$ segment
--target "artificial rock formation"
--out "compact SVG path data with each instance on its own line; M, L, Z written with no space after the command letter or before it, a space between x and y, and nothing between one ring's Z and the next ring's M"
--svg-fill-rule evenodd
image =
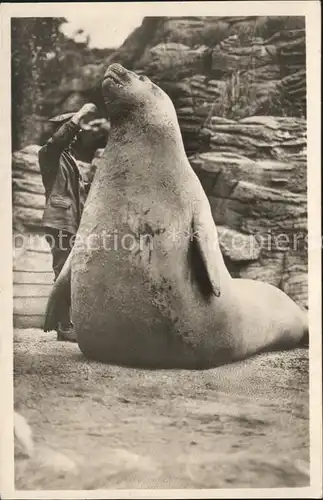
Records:
M260 280L268 282L282 289L303 307L307 307L307 218L306 173L305 164L300 165L295 162L268 159L254 160L240 154L224 152L207 152L190 158L191 164L198 175L210 202L213 216L218 227L221 249L229 269L233 276Z

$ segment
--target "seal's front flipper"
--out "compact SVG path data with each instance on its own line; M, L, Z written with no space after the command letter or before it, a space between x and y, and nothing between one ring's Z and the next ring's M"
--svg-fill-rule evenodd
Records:
M190 240L190 262L192 274L193 274L203 295L207 297L211 295L220 296L220 278L218 270L218 264L216 260L216 249L215 247L218 243L217 236L217 232L214 224L206 224L202 218L202 214L198 213L193 216L191 227Z
M54 284L47 303L43 330L46 332L51 331L57 329L60 317L60 312L62 308L66 307L66 303L70 303L71 291L71 267L72 251L71 251L55 283Z

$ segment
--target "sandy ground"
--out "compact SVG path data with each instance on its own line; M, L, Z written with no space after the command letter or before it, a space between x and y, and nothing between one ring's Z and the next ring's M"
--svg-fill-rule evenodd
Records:
M15 393L15 405L31 426L35 442L35 456L29 459L18 457L15 462L16 489L78 489L157 488L244 488L297 487L309 485L308 351L304 349L258 356L245 362L207 371L147 371L122 368L86 361L76 344L57 342L54 334L45 334L38 330L16 330L14 339Z

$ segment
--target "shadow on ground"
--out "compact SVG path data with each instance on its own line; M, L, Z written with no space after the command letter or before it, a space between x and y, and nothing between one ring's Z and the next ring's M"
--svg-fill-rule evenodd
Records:
M241 488L300 487L309 485L308 351L304 349L258 356L245 362L206 371L149 371L129 369L89 362L84 358L75 344L57 342L54 334L45 334L38 330L16 330L14 340L14 370L15 406L28 421L32 429L35 443L35 455L31 459L16 458L15 463L15 486L17 490L151 488Z

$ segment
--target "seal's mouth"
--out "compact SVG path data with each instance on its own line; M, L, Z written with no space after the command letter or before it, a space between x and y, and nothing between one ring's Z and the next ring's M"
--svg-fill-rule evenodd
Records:
M117 86L121 86L123 85L123 81L115 74L112 72L108 72L104 77L103 83L105 84L107 83L111 83L111 82L117 85Z

